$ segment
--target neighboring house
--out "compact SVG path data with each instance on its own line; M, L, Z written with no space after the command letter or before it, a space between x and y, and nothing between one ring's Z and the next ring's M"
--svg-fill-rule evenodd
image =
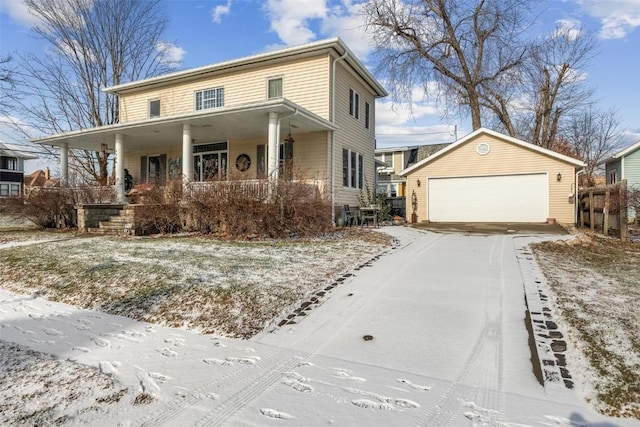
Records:
M17 197L22 195L23 189L24 165L24 160L37 159L36 156L11 148L0 142L0 197Z
M379 165L377 168L378 179L377 184L377 192L387 194L387 197L405 197L406 177L399 175L401 171L423 159L435 153L441 149L449 145L449 143L444 144L440 144L400 147L381 148L375 150L376 158Z
M59 185L59 180L56 178L52 178L48 167L46 170L37 170L29 174L24 176L24 185L26 190L33 188L48 187L54 187Z
M365 182L375 183L375 99L388 95L385 90L341 40L336 38L122 84L104 90L119 96L119 123L37 139L35 142L61 147L61 158L66 160L69 148L99 150L105 146L116 155L116 188L119 199L124 202L124 168L128 169L137 184L143 181L162 185L170 178L193 182L233 178L252 180L262 178L291 179L290 171L281 166L290 159L295 170L302 174L295 177L316 184L330 196L334 206L355 205ZM63 179L68 176L68 167L63 160L61 166Z
M407 215L411 217L413 193L417 202L416 221L451 222L544 222L551 218L559 222L569 224L575 222L575 202L576 172L584 167L584 162L490 130L481 128L399 173L407 179Z
M606 184L613 184L622 180L627 179L627 187L635 187L640 188L640 141L615 154L605 161L605 172ZM629 211L629 218L635 218L635 212L631 208Z

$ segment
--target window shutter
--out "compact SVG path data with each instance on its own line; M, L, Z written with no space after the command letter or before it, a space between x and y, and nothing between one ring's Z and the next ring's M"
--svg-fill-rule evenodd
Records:
M147 171L148 165L147 160L147 156L142 156L141 158L140 173L140 182L142 183L146 183L147 181Z
M163 154L159 156L160 170L160 184L162 185L166 184L167 174L166 175L167 167L167 155Z

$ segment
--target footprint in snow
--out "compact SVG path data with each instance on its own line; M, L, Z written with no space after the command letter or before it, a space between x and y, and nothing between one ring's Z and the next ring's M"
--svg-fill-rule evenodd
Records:
M334 372L334 377L342 379L357 382L366 382L366 379L361 377L351 376L348 372L341 370Z
M258 357L254 356L252 357L227 357L226 360L232 362L236 362L247 365L254 365L261 359Z
M43 332L48 335L51 336L63 336L64 334L64 333L58 330L51 328L42 328Z
M165 348L157 351L162 355L166 357L170 357L177 358L178 354L177 352L168 348Z
M118 373L117 369L115 368L111 362L105 361L100 361L99 366L100 372L109 376L116 376Z
M232 366L233 364L231 361L227 360L222 360L214 358L206 358L208 359L203 359L203 362L207 364L213 365L224 366Z
M77 346L73 346L72 349L72 350L79 351L85 353L89 353L91 350L89 348Z
M282 380L282 384L286 385L297 391L304 393L311 393L315 390L314 389L313 387L309 385L294 379L288 379L286 378Z
M160 373L156 372L149 372L148 374L150 378L160 381L161 383L171 379L170 377Z
M351 393L367 397L372 398L383 404L387 405L391 405L391 409L403 408L404 409L415 409L421 406L417 403L406 399L392 398L380 395L376 393L366 391L354 388L345 388L345 390Z
M110 342L101 338L97 337L93 336L95 337L91 337L90 339L93 343L99 347L104 348L110 348Z
M391 411L396 409L389 404L381 402L377 402L366 399L357 399L350 402L353 404L361 408L368 409L372 409L387 410Z
M263 415L270 418L285 419L292 419L295 418L291 415L274 409L267 408L263 408L259 410Z
M398 382L405 384L412 388L416 390L423 391L430 391L432 387L428 386L424 386L416 384L408 380L404 379L397 379Z
M41 314L29 314L29 317L34 320L39 321L45 318L45 316Z

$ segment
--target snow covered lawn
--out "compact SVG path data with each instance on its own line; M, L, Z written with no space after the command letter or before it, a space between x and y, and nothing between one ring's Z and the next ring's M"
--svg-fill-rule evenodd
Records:
M600 412L614 416L640 418L640 267L640 244L626 243L592 234L583 236L572 241L558 241L535 245L534 250L541 268L553 292L554 303L569 334L572 345L576 350L569 361L577 364L571 371L581 376L585 395Z
M336 279L339 273L368 261L390 243L390 237L379 233L353 229L334 233L324 238L302 241L230 243L195 237L125 238L78 238L0 249L0 267L3 272L3 288L19 293L39 296L51 300L158 324L233 337L248 338L288 313L307 297L319 291Z

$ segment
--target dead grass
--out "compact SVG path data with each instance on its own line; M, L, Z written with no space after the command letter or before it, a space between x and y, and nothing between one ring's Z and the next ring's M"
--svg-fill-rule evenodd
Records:
M592 390L587 396L598 410L607 415L640 418L640 326L640 244L627 243L593 234L585 234L571 242L557 242L534 245L534 250L541 267L555 296L554 301L563 321L567 324L574 345L583 356L586 363L584 375L591 384Z
M227 336L248 338L275 321L310 294L319 290L341 273L367 261L390 244L389 237L380 233L361 230L345 230L314 239L302 240L233 243L198 237L170 237L125 239L100 237L94 238L78 238L35 245L15 246L7 250L0 250L0 268L3 272L3 287L18 293L36 294L48 299L168 326L192 329L204 333L215 333Z

